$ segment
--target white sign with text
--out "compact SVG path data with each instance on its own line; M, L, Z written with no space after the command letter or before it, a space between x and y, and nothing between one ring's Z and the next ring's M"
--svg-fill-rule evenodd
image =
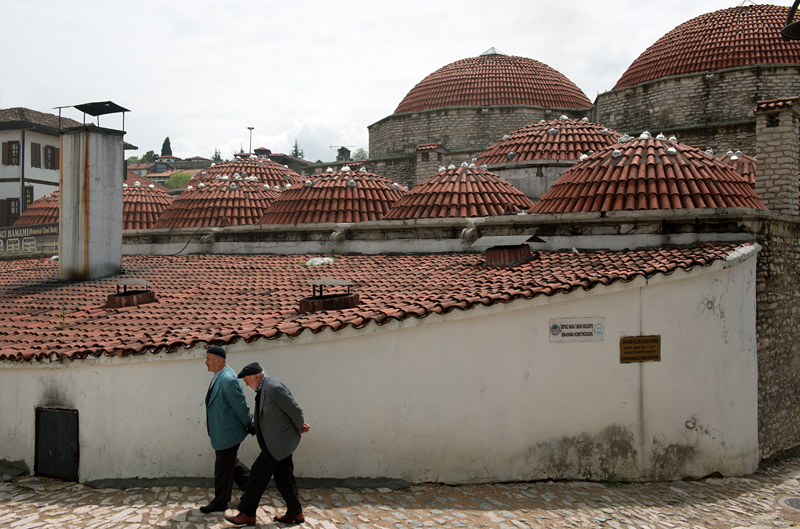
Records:
M549 328L550 342L585 341L600 341L604 340L605 321L604 317L588 317L584 318L552 318L549 322Z

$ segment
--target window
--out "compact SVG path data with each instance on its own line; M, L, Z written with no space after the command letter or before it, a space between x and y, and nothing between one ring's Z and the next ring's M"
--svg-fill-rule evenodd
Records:
M17 141L2 142L2 165L20 165L20 142Z
M20 206L19 199L15 198L9 198L11 199L6 199L8 200L9 208L9 213L12 215L19 215L20 213Z
M36 168L41 168L41 145L37 143L31 143L31 167Z
M59 153L60 149L52 146L45 146L45 169L59 170Z

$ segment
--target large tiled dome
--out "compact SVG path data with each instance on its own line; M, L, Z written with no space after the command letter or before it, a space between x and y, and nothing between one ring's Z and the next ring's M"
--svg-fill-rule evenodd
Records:
M761 64L800 64L800 41L784 40L779 33L786 23L790 7L769 5L746 5L721 10L699 16L676 27L653 44L635 60L615 85L614 90L668 76L704 72L713 72L720 69Z
M187 185L196 186L200 182L208 182L223 176L227 176L231 180L235 179L237 174L241 177L257 177L260 184L268 184L272 188L280 188L285 187L287 183L297 185L303 183L303 178L294 171L269 159L261 158L237 158L230 161L217 163L193 176Z
M364 171L339 170L313 175L302 184L283 191L260 219L259 224L285 224L330 222L347 223L380 220L405 191L399 184L393 182L386 177Z
M538 61L522 57L505 55L492 49L479 56L460 60L447 65L429 75L415 86L400 103L394 113L417 112L440 107L467 106L525 105L557 108L576 109L591 107L591 102L579 88L561 73Z
M533 203L520 191L498 176L474 165L444 169L413 188L396 203L384 218L388 220L461 217L462 218L473 217L496 216L528 209Z
M497 140L477 158L476 165L487 164L501 164L534 160L578 160L584 154L590 151L595 151L617 142L620 133L584 119L572 119L562 115L560 119L536 122L525 126Z
M644 133L640 138L622 142L599 151L572 167L547 191L530 211L534 213L563 213L609 211L736 207L766 208L746 179L731 167L699 149L672 141L653 138Z
M162 213L173 201L173 197L166 192L158 189L156 183L143 184L138 178L131 183L126 182L123 188L123 230L134 229L148 229L153 227Z

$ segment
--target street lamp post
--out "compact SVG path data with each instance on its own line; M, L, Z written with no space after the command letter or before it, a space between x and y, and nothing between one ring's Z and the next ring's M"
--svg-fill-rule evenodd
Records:
M250 142L248 154L252 154L252 130L255 128L251 126L248 126L247 128L250 132Z

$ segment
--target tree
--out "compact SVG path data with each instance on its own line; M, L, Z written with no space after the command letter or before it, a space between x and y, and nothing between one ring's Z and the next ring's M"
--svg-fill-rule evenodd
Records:
M291 156L293 157L302 159L304 156L304 152L303 150L299 145L297 138L294 143L294 145L290 153Z
M351 158L354 160L364 160L368 159L369 153L368 155L368 151L362 148L358 148L352 153Z
M127 164L131 165L134 164L138 164L139 162L139 158L136 156L131 156L126 159Z
M165 187L172 189L178 189L184 187L188 181L192 177L192 173L187 171L179 171L170 176L170 177L164 184Z
M157 156L153 150L151 150L146 152L140 159L140 163L154 163L156 160Z
M221 162L222 160L221 153L219 149L215 147L213 156L211 157L211 161L216 163L217 162Z
M170 140L169 137L166 137L162 145L161 152L161 156L170 156L173 154L171 148Z

